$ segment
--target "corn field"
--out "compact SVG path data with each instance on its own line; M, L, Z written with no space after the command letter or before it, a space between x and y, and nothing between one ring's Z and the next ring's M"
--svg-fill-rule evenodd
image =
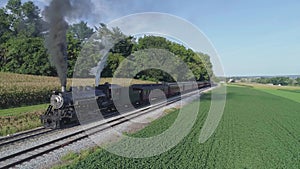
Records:
M0 72L0 80L1 78L0 85L0 109L2 109L14 107L18 107L28 105L32 105L44 103L49 102L51 91L59 89L59 81L57 78L53 77L34 76L28 75L24 75Z
M50 96L53 90L60 90L60 83L57 77L36 76L30 75L23 75L19 74L7 73L0 72L0 109L3 109L17 107L47 103L49 102ZM73 79L74 83L75 84L84 86L88 85L93 86L94 84L94 79ZM150 83L150 82L138 80L132 80L130 84L143 83ZM103 78L100 83L112 82L112 78ZM127 81L124 79L120 79L116 82L122 85L122 81L123 82ZM68 79L68 87L72 85L72 79Z

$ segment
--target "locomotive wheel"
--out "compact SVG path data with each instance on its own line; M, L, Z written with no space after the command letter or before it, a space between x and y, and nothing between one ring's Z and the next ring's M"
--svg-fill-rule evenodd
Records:
M59 121L51 121L53 122L48 123L50 122L47 123L47 128L55 129L59 129L61 126L61 122Z
M57 127L57 122L53 122L49 124L49 127L53 129L56 129Z

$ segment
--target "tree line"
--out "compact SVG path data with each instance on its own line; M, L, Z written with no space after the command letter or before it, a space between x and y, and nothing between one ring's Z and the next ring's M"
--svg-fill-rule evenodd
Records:
M267 84L280 85L285 86L289 85L291 86L300 85L300 78L292 79L288 77L274 77L270 78L259 78L252 81L254 82L263 84Z
M5 72L11 72L23 74L41 75L48 76L57 76L54 66L50 64L48 55L44 43L48 28L47 23L43 20L41 10L31 1L22 3L21 0L9 0L6 6L0 9L0 71ZM188 49L184 46L162 37L152 36L146 36L136 39L134 37L124 35L119 28L108 29L103 23L94 28L89 27L86 22L81 22L70 25L67 32L68 77L72 77L76 62L83 48L87 43L90 36L100 31L105 31L114 36L122 36L123 38L119 41L114 46L109 52L109 56L107 61L107 65L103 71L101 76L108 77L112 77L117 69L124 59L139 51L154 48L159 49L163 49L172 53L185 62L193 73L197 80L208 80L213 76L212 65L208 55ZM134 78L157 81L174 81L174 79L164 72L159 70L146 70L137 74ZM79 73L83 76L89 76L89 70L83 70ZM88 66L94 66L87 63Z

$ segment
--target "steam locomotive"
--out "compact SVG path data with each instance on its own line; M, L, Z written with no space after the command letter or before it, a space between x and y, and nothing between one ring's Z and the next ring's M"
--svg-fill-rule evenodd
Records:
M97 108L104 117L107 117L112 114L116 114L118 109L117 108L123 107L125 110L130 104L136 108L148 105L154 101L158 101L164 98L168 98L200 89L202 88L211 87L211 82L198 82L194 83L188 82L179 82L177 83L148 84L135 84L128 87L124 87L114 84L107 83L94 87L71 87L69 91L65 91L64 87L61 92L53 92L50 100L50 104L45 113L41 117L41 121L45 128L53 128L51 129L63 128L70 125L74 125L79 123L78 115L76 107L84 107L80 110L86 110L86 112L93 111L89 109L90 105L97 102ZM161 92L151 92L155 90ZM129 99L124 97L129 95Z

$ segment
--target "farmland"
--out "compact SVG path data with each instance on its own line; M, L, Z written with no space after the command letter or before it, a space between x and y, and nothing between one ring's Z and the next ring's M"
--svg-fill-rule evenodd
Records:
M216 131L210 139L203 144L198 143L200 130L204 123L210 104L210 96L206 95L202 96L200 109L197 120L191 132L176 146L167 152L154 157L139 159L124 158L110 153L101 149L90 151L85 151L83 154L77 155L71 152L64 160L68 165L57 167L58 168L231 168L283 168L296 169L300 167L300 103L253 88L240 86L238 87L230 86L228 89L226 107L221 121ZM138 137L146 137L155 135L161 133L171 125L177 117L178 111L175 111L158 120L154 121L151 125L132 135Z
M238 86L251 87L257 89L272 89L285 90L300 91L300 87L298 86L285 86L269 85L265 84L253 83L231 83L233 84L229 84L233 86Z
M235 86L245 86L252 87L259 90L275 95L288 99L295 101L299 103L300 103L300 87L286 86L274 86L258 84L241 84L237 83L239 84L235 84Z
M51 77L36 76L7 73L0 72L0 80L1 78L0 87L0 109L8 108L13 107L18 107L26 105L33 105L47 102L49 99L49 95L51 91L59 88L59 82L57 78Z

